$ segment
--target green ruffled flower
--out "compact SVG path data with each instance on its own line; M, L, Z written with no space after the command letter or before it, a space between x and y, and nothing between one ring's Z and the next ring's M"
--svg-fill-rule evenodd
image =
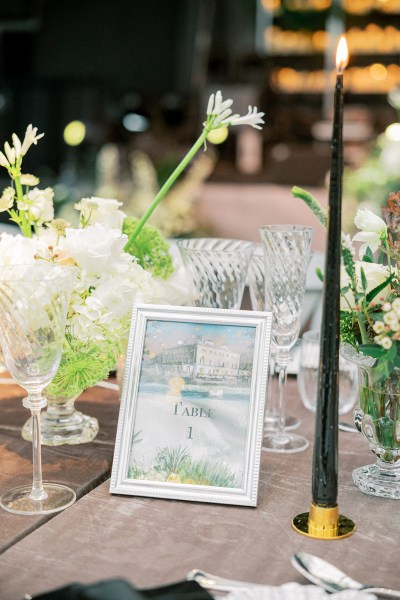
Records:
M115 347L115 344L106 341L84 342L67 335L65 339L62 357L58 371L50 384L47 388L47 392L52 396L71 397L77 396L84 390L95 385L102 380L108 378L109 372L115 368L117 357L120 349Z
M145 225L129 247L128 252L137 258L140 266L154 275L163 279L167 279L174 271L173 261L169 253L169 247L167 242L158 229L150 225ZM123 228L123 232L129 236L136 230L139 220L135 218L128 217L124 219Z

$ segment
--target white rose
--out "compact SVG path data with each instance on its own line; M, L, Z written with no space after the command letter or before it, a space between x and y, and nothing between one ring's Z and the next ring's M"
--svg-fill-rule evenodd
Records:
M374 252L380 247L381 239L387 235L387 225L383 220L368 209L359 209L354 220L355 224L361 231L354 236L352 241L359 241L364 243L360 246L359 253L361 259L363 257L368 247Z
M75 261L80 268L91 274L99 274L105 271L115 269L116 264L120 261L123 250L127 240L127 236L122 234L117 229L109 229L99 224L80 229L65 228L66 237L60 243L60 247Z
M80 210L81 214L81 222L83 221L87 225L93 225L97 223L106 225L107 227L122 230L123 221L126 215L119 208L123 203L113 199L109 199L94 197L89 198L83 198L80 203L75 205L76 209Z
M375 263L362 262L356 261L355 264L357 284L357 291L362 292L361 275L361 267L363 268L367 281L367 293L385 281L389 276L389 270L387 266ZM345 295L345 297L341 296L340 303L341 310L348 311L352 308L355 308L355 302L352 291L350 289ZM391 286L389 284L382 290L373 301L387 298L390 292ZM349 278L343 266L341 267L341 288L346 287L349 283Z
M29 202L28 205L30 211L35 221L38 225L51 221L54 217L54 212L53 199L54 193L52 188L49 187L43 190L36 188L28 192L27 197Z

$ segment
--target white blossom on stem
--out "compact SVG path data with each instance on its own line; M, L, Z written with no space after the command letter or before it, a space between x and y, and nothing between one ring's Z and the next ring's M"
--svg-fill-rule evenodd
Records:
M38 135L37 133L38 127L32 127L32 124L29 124L27 128L21 149L21 155L24 156L32 144L36 145L38 140L44 136L44 132Z
M0 212L3 212L11 208L14 202L15 191L14 188L13 188L9 186L5 188L0 198Z
M210 125L212 130L223 126L238 125L249 125L257 129L261 129L261 125L264 124L263 116L266 113L257 111L257 107L248 106L248 113L242 117L238 114L232 114L231 107L233 103L233 99L230 99L223 101L221 91L217 91L215 95L211 94L208 102L207 111L207 121L205 125Z
M6 168L9 168L10 166L10 164L3 152L0 151L0 165Z
M21 142L18 137L14 132L12 135L12 138L15 151L16 159L18 159L21 155L22 147Z
M4 145L5 153L7 157L9 164L12 165L15 163L16 159L16 153L14 147L11 147L7 141Z

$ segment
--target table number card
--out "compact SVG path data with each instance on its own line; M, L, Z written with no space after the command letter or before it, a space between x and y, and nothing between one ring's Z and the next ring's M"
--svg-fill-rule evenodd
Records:
M270 313L144 305L134 308L125 372L110 492L117 493L256 506L271 322Z

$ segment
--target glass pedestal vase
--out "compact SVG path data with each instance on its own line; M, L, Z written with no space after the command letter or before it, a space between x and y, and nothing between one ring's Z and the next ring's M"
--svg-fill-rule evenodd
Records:
M400 500L400 369L395 368L387 379L382 379L374 359L360 354L351 346L345 344L341 350L343 356L358 366L359 393L360 406L355 412L355 425L368 441L371 449L377 459L376 463L355 469L353 473L353 480L361 491L368 494Z
M71 398L57 397L47 395L48 403L46 411L42 412L41 416L42 438L42 445L54 446L66 444L78 444L90 442L94 440L98 432L99 428L98 420L81 412L76 410L74 405L75 401L79 395ZM30 418L23 427L22 432L22 437L26 440L32 440L32 419Z

